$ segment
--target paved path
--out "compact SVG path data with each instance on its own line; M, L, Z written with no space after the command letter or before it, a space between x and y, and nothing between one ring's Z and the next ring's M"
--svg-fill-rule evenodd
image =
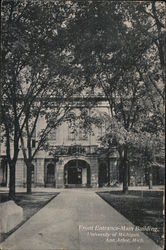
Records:
M165 190L165 186L163 185L159 185L161 186L153 186L153 189L149 189L149 187L147 186L131 186L130 185L129 190L146 191L152 192L155 191L163 191ZM52 187L54 188L48 187L35 187L31 189L33 190L31 191L36 192L60 192L65 190L67 189L61 188L63 189ZM122 191L122 185L118 186L120 187L109 187L91 188L92 191L100 192L105 191ZM0 192L3 193L7 193L9 192L9 188L7 187L0 187ZM26 194L26 188L20 187L16 187L16 192L25 192Z
M158 250L161 248L142 233L132 231L134 228L133 224L126 219L99 197L95 192L88 189L87 190L77 189L63 190L61 193L24 224L5 241L0 245L3 250L11 249L20 250L75 250L152 250ZM138 243L132 242L134 238L136 242Z

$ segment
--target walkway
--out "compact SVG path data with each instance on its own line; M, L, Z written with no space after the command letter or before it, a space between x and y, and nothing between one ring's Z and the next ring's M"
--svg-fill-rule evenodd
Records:
M133 224L121 215L104 201L93 191L89 189L70 189L64 190L55 198L11 235L7 240L2 243L0 248L4 250L10 249L21 250L76 250L138 250L156 250L161 248L142 233L135 232Z

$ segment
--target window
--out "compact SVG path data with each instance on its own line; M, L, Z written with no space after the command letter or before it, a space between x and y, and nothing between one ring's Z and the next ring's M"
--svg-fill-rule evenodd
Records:
M75 140L76 138L76 134L77 132L75 126L75 124L72 120L69 124L68 122L68 139L71 140Z
M102 123L100 127L98 127L98 138L100 141L100 139L104 134L106 132L105 123L103 125Z
M83 128L79 128L79 139L82 140L87 140L88 139L88 135L87 131Z
M71 140L75 140L76 138L76 132L74 128L70 127L68 129L68 139Z
M32 148L35 148L36 146L36 140L34 139L32 139Z
M47 165L47 183L54 183L55 181L55 169L54 164L51 163Z
M31 143L32 144L30 144L32 148L36 148L36 139L33 139L32 137ZM27 141L27 149L28 147L28 139Z
M33 132L32 138L35 139L36 139L36 127Z
M36 129L35 127L32 137L32 148L35 148L36 146Z
M51 140L56 140L56 129L52 129L49 133L48 135L48 139Z

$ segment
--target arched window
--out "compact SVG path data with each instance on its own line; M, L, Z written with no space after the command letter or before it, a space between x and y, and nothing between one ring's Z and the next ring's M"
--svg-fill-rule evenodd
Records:
M100 163L99 168L99 174L98 178L99 182L99 187L105 186L109 184L109 168L107 164L105 163Z
M55 181L55 168L54 164L51 163L47 165L47 183L54 183Z
M76 128L76 114L73 112L69 112L67 119L68 129L68 139L71 140L75 140L76 138L76 131L77 133Z
M87 140L88 138L88 134L85 128L81 127L79 127L79 139L82 140Z
M48 135L48 139L51 140L56 140L56 129L54 127L49 133Z

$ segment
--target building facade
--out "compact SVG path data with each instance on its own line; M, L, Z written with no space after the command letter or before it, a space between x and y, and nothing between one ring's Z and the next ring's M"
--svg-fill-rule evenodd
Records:
M103 153L101 145L100 138L103 134L105 130L105 125L97 126L93 125L92 131L88 132L77 124L73 124L73 122L65 121L58 127L52 130L48 137L49 146L55 154L51 154L49 150L46 151L42 150L38 151L33 162L32 171L32 183L33 187L54 187L58 188L71 187L96 187L109 185L111 183L115 183L119 180L118 161L118 156L117 152L114 148L107 154ZM21 149L20 150L16 168L16 186L26 187L26 167ZM99 114L105 113L109 114L109 108L107 102L103 100L99 100L97 104L92 110L93 114L95 112ZM8 185L9 176L9 172L5 163L5 153L4 151L3 162L1 169L1 184ZM32 141L32 150L35 150L35 143L37 140L37 134L43 127L45 123L44 118L41 117L38 122L36 129L36 135ZM80 112L80 109L76 107L72 112L76 113Z
M96 187L111 186L122 182L123 178L123 173L119 163L119 155L115 147L106 150L102 147L100 138L105 132L107 126L104 121L99 126L93 125L91 131L85 129L78 123L74 123L72 119L69 121L65 121L59 126L51 131L48 137L49 150L39 150L35 156L32 167L32 187L53 187L57 188ZM131 162L129 162L129 185L134 186L141 185L148 185L146 169L141 167L140 156L133 157ZM16 186L26 187L27 175L27 168L24 162L21 146L16 166ZM9 169L7 163L5 147L1 142L0 153L0 186L9 186ZM90 117L96 115L96 116L105 114L110 116L109 105L103 98L99 98L97 103L92 109L87 109ZM163 162L161 164L155 163L153 167L153 185L164 185L164 167ZM38 133L43 129L46 124L44 118L40 117L38 121L32 142L32 153L36 148L38 137ZM76 107L72 112L77 115L80 111L80 107Z

